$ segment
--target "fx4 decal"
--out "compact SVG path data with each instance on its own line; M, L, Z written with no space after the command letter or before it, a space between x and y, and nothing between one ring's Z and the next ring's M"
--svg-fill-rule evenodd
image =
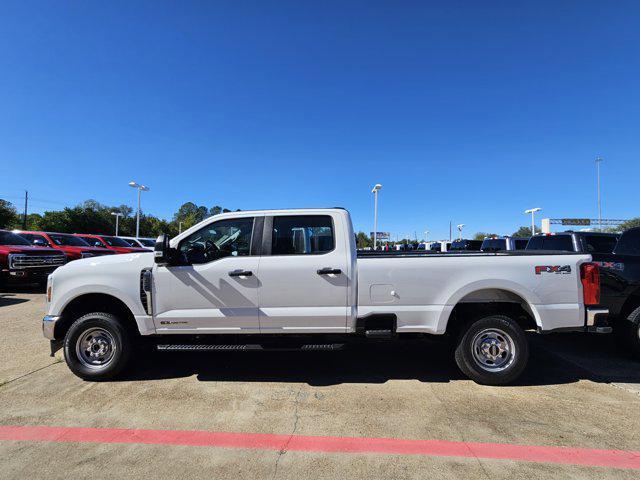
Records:
M598 266L602 268L606 268L620 271L624 271L624 263L620 262L600 261L594 261L596 262L591 262L597 264Z
M554 266L535 266L535 274L540 275L543 273L568 274L572 273L571 272L571 266L567 265L563 266L556 265Z

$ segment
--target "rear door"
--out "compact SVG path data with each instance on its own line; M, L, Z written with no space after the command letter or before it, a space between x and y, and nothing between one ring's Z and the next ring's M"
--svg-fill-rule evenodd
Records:
M265 231L258 275L261 284L259 289L260 323L260 333L345 333L347 328L348 303L348 288L351 282L345 229L340 215L329 212L325 214L301 215L274 215L265 219Z

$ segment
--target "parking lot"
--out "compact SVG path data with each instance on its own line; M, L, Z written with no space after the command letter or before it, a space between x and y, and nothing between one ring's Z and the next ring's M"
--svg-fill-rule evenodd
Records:
M332 353L312 353L150 354L140 359L119 382L87 383L69 373L60 356L49 358L48 344L40 332L45 296L36 290L23 289L0 293L0 324L3 333L0 354L0 478L118 478L126 476L201 478L486 478L638 478L640 379L638 363L620 356L609 336L533 336L530 367L514 387L484 387L463 378L455 367L446 344L441 342L360 347Z

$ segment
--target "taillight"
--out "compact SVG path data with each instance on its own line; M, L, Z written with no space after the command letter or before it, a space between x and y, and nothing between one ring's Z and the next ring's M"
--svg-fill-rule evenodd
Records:
M591 263L586 263L581 265L581 280L583 288L584 305L589 306L598 305L600 302L600 282L599 269L598 265Z

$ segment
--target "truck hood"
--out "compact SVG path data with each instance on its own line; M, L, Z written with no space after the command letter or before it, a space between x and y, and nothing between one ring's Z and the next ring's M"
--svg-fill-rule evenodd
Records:
M154 260L153 252L135 253L115 255L105 255L92 257L76 260L58 268L54 273L54 276L73 275L77 275L101 273L108 275L112 272L121 272L124 270L131 270L131 272L138 272L144 268L153 266Z
M19 253L35 255L40 255L61 254L58 250L50 248L18 245L0 245L0 253L5 254L15 253Z

